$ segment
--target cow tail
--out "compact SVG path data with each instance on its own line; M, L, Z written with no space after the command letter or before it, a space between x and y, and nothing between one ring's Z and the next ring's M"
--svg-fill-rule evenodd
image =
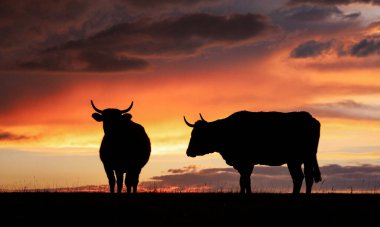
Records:
M320 135L320 124L318 120L314 119L315 120L315 124L316 134L314 138L315 138L314 144L315 152L314 150L313 161L313 174L314 182L318 183L318 182L322 181L321 173L319 167L317 159L317 153L319 141Z
M313 163L314 161L313 175L314 181L317 183L321 181L322 180L321 173L319 167L318 162L316 158L316 156L314 156L314 160Z

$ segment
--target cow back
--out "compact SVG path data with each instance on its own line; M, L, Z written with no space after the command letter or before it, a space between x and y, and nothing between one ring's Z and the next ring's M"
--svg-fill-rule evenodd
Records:
M214 122L214 131L217 137L215 140L218 141L218 150L226 161L233 162L237 160L249 160L255 164L278 165L284 164L290 160L303 160L311 154L316 152L318 144L320 127L319 122L306 112L292 112L288 113L274 112L253 112L243 111L236 113L225 119Z

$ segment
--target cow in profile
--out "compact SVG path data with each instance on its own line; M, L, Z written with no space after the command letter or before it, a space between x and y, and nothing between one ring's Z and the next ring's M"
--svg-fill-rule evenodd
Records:
M213 122L208 122L200 115L201 119L193 124L189 123L184 116L184 121L188 126L193 128L190 141L187 150L187 155L191 157L200 156L214 152L218 152L226 162L240 173L240 193L251 193L251 184L250 177L253 171L254 165L259 165L280 166L286 163L293 181L293 195L299 195L304 177L306 184L306 193L311 194L313 182L317 182L321 181L321 175L316 157L320 134L320 123L307 112L291 112L287 113L277 112L255 112L241 111L235 113L224 119L217 120ZM304 167L302 171L302 164Z
M115 176L116 174L117 192L121 193L123 185L123 176L125 172L125 183L127 193L131 193L131 189L133 189L133 193L137 193L137 187L141 170L145 166L149 159L151 151L151 147L150 140L142 126L132 121L132 114L127 113L132 108L133 102L126 110L112 109L112 108L101 110L97 108L91 99L91 105L96 112L91 115L97 122L103 122L104 136L100 148L100 158L102 162L109 182L110 192L114 194L115 180Z

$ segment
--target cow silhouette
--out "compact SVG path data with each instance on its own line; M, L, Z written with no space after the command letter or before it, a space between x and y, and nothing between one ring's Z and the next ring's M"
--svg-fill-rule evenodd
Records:
M115 182L115 176L116 174L117 192L121 193L123 185L123 176L125 172L125 183L127 193L131 193L131 188L133 193L136 193L139 180L139 176L142 169L145 166L149 159L151 151L151 147L150 140L144 129L141 125L131 121L132 115L126 112L131 110L133 103L125 110L114 109L110 108L102 110L98 109L91 99L91 105L96 112L91 115L97 122L103 122L104 136L102 140L99 152L100 154L100 158L102 162L109 182L110 192L114 194Z
M187 155L191 157L199 156L214 152L218 152L226 162L240 173L240 193L251 193L251 182L250 178L255 165L259 165L280 166L286 163L293 181L293 195L299 195L304 177L306 184L306 193L311 194L313 182L317 182L321 181L321 175L316 157L320 134L320 123L307 112L291 112L287 113L277 112L255 112L241 111L235 113L224 119L217 120L213 122L206 122L200 113L201 119L194 124L189 123L184 116L184 121L188 126L193 128L189 144L187 150ZM302 164L304 167L302 171Z

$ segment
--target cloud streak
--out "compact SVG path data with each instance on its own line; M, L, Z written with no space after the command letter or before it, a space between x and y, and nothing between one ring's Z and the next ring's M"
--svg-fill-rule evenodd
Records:
M353 101L354 100L346 100L341 102L331 103L315 104L308 107L303 108L307 110L318 116L324 117L335 118L355 119L360 120L367 120L380 121L380 106L369 105Z
M29 136L16 134L1 130L0 131L0 141L17 141L30 139L33 138Z

